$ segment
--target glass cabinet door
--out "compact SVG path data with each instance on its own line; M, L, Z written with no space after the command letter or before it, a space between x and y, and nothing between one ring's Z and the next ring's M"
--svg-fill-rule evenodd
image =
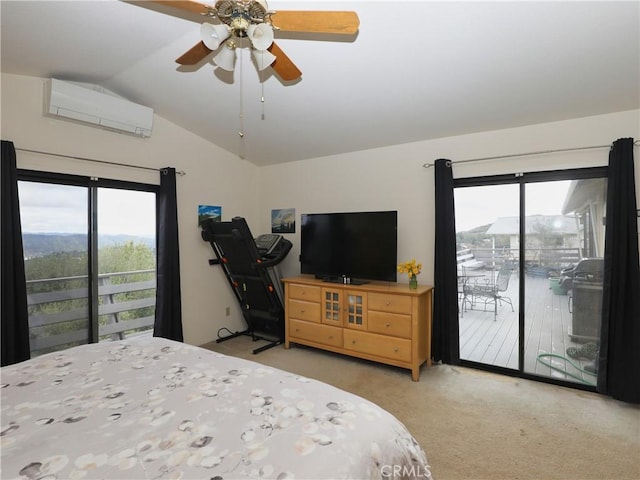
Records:
M322 323L338 326L342 326L342 318L341 316L342 310L341 306L342 302L342 291L335 289L325 288L321 291L323 292L322 315Z
M361 329L366 329L366 293L356 292L347 292L346 297L347 307L346 326L350 328Z

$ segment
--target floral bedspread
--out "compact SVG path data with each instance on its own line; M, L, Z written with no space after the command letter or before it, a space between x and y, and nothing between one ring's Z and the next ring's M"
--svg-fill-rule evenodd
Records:
M323 383L248 361L160 338L145 338L80 346L1 368L1 468L0 477L32 479L238 479L243 478L298 479L322 479L431 478L424 451L399 421L389 413L369 401Z

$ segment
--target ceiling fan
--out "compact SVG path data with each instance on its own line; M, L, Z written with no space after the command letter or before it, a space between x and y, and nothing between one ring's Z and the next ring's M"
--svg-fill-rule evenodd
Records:
M201 41L178 58L176 62L182 65L195 65L212 52L218 50L213 60L217 67L230 71L234 71L236 50L248 42L258 69L263 70L270 66L282 81L295 81L303 74L274 41L274 31L288 32L353 35L358 31L359 19L355 12L347 11L270 11L265 0L219 0L212 6L193 0L151 0L152 3L173 7L187 12L200 14L208 19L212 19L215 23L204 22L201 26Z

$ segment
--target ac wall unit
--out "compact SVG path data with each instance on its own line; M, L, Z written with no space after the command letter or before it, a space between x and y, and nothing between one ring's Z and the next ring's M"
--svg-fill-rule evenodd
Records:
M78 121L118 131L125 132L144 137L150 137L153 123L153 109L131 102L116 95L99 86L73 83L54 79L50 79L45 82L45 114Z

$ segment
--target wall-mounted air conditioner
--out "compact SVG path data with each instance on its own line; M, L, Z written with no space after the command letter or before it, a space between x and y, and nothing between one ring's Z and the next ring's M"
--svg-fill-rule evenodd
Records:
M63 81L56 79L50 79L45 82L44 109L46 114L82 122L114 130L125 132L144 137L150 137L153 123L153 109L126 100L99 86L80 84Z

